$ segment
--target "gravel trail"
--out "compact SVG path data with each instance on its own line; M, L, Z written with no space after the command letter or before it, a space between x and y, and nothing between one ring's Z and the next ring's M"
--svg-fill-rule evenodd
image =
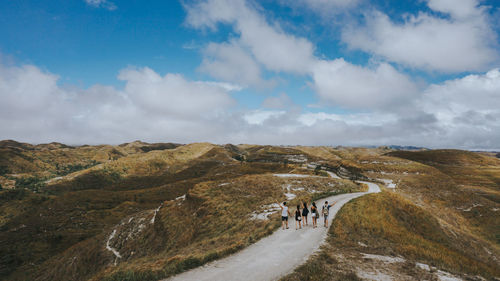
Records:
M302 264L316 251L325 240L327 236L327 228L323 227L323 218L318 219L318 228L312 229L312 220L309 215L309 225L302 229L295 230L295 223L293 217L289 222L290 229L282 230L281 228L271 235L260 240L254 244L228 257L209 263L204 266L182 273L165 280L179 281L194 280L200 281L219 280L236 280L240 281L261 280L276 280L289 273ZM326 200L337 203L330 209L329 226L340 208L346 203L355 198L371 193L380 192L380 188L374 183L359 181L369 186L368 192L364 192L344 194L333 196L321 200L315 201L320 209ZM291 207L292 214L295 207Z

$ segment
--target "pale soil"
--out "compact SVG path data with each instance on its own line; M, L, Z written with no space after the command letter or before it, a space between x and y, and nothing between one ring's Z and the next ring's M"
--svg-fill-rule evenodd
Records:
M365 280L384 281L417 281L421 280L438 281L459 281L466 280L483 281L486 280L478 276L458 276L448 272L443 271L429 265L417 262L409 261L402 257L398 257L363 253L358 249L345 250L338 249L331 245L327 245L326 251L332 253L337 265L341 272L355 272L358 277Z

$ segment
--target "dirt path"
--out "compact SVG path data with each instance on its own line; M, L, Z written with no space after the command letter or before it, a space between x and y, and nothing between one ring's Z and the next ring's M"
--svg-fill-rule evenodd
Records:
M276 280L292 271L307 260L311 254L315 252L324 241L327 236L327 228L323 227L323 223L322 218L318 220L318 227L313 229L311 225L311 219L309 215L309 225L302 229L295 230L295 223L293 219L289 221L290 229L284 230L280 229L273 234L263 239L243 250L231 256L210 263L204 266L183 273L166 280L184 281L187 280L241 280ZM380 192L379 187L375 184L368 182L360 182L367 184L369 188L368 192L344 194L330 197L317 201L317 206L322 206L326 200L337 203L330 209L329 226L338 211L344 204L353 199L369 193Z

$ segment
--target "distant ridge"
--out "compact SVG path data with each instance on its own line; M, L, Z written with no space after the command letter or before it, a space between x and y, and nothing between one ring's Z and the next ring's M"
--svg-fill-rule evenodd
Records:
M428 148L415 146L409 146L393 145L389 145L388 148L396 150L429 150Z
M384 145L382 146L371 145L367 146L364 146L362 147L369 148L390 149L395 150L413 150L417 151L424 150L429 150L429 148L416 146L411 146L393 145Z

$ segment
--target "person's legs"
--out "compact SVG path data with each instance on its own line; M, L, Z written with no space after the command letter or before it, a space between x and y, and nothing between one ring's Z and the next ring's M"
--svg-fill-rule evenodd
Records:
M299 220L299 228L302 229L302 222L303 221Z
M288 229L289 228L288 223L288 218L287 216L285 220L286 224L286 229Z
M285 227L285 220L283 216L282 217L282 228L284 231Z
M324 217L324 223L325 227L328 227L328 217L326 214Z

